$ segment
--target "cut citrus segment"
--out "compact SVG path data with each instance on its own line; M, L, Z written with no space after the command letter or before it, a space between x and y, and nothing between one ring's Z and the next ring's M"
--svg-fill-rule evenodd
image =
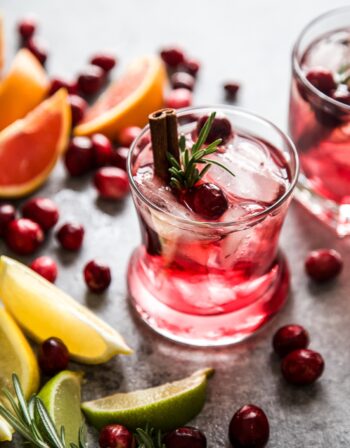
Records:
M88 135L93 133L100 132L112 138L117 137L118 133L124 128L131 125L143 127L146 123L149 114L163 106L163 92L166 80L165 70L162 62L158 57L152 56L147 56L135 60L120 79L115 81L102 95L91 108L87 111L83 120L75 129L75 135Z
M62 371L45 384L38 395L43 402L51 417L59 433L63 426L65 430L66 446L70 446L71 442L79 446L79 432L80 428L83 424L83 417L81 411L81 388L82 374L78 372L66 371Z
M67 94L65 90L61 90L42 103L22 120L18 120L0 132L0 197L19 197L31 192L40 186L47 178L53 169L60 154L66 147L70 129L70 109L67 102Z
M17 54L7 75L0 84L0 131L16 120L22 118L42 101L47 91L49 84L46 73L42 66L33 54L28 49L21 49ZM0 24L0 33L1 31L1 22Z
M82 408L86 416L90 423L99 429L105 425L111 423L116 423L124 425L131 429L143 428L148 424L153 427L163 430L170 430L182 426L197 415L204 405L206 394L207 378L213 373L213 369L203 369L184 379L148 389L125 393L119 393L93 401L86 402L82 404Z
M19 324L34 340L41 342L50 337L57 337L64 341L73 359L88 364L99 364L107 361L117 354L131 354L132 352L118 332L100 319L88 309L78 303L68 295L23 264L4 256L0 256L0 296L6 308Z

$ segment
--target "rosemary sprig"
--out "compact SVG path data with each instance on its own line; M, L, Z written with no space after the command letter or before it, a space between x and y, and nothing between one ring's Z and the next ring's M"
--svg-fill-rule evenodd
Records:
M138 428L135 435L137 442L137 448L166 448L162 441L162 434L160 430L156 430L148 425L143 429Z
M169 153L167 155L170 165L169 171L171 175L170 184L173 188L180 190L192 188L207 172L213 164L218 166L226 171L234 177L234 173L218 161L205 158L207 156L216 152L222 140L220 139L215 140L204 148L202 148L207 139L217 112L213 112L209 117L199 133L197 141L192 146L192 148L186 148L186 139L184 135L180 136L179 140L180 158L180 162L178 161ZM201 170L197 169L197 165L204 165Z

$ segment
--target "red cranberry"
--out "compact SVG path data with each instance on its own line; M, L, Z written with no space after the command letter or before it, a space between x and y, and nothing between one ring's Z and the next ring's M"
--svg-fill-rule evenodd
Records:
M342 270L343 266L343 261L341 256L336 250L330 249L320 249L310 252L308 255L305 262L305 269L307 273L312 279L316 281L321 282L327 281L332 279L339 275Z
M204 142L208 144L218 139L221 139L223 144L233 137L233 132L231 124L229 120L222 114L218 114L214 119L210 130L207 138ZM209 117L208 115L203 115L198 121L197 128L198 135L202 128L205 124Z
M101 88L105 79L105 73L101 68L96 65L90 65L85 68L85 70L81 72L78 78L78 85L79 89L83 94L88 95L96 94Z
M99 193L101 197L109 199L123 199L128 193L130 188L127 175L125 171L119 168L115 167L105 167L99 169L96 173L94 177L94 184Z
M283 360L281 366L281 370L284 377L289 383L296 385L308 385L313 383L322 375L324 368L324 361L321 355L313 350L305 349L298 349L288 354Z
M240 88L240 84L236 82L231 81L224 84L224 86L223 86L225 91L226 97L228 100L233 101L236 99L237 95L238 92Z
M99 53L97 54L91 58L90 63L99 67L105 71L103 72L108 72L114 68L116 64L116 58L113 56L109 54L105 53Z
M171 432L165 435L163 441L166 448L207 448L207 441L205 435L199 430L193 427L186 426L178 428Z
M125 172L127 169L127 160L129 152L129 148L125 147L119 147L117 148L113 148L112 154L111 165L123 169Z
M5 204L0 204L0 237L4 237L6 233L7 228L10 222L14 220L16 216L16 211L14 207L10 204L3 203Z
M92 143L94 151L94 159L96 167L100 167L110 165L112 160L112 154L113 150L111 142L105 135L101 134L94 134L91 138Z
M27 201L23 206L22 213L24 217L30 219L40 225L43 230L47 231L53 227L57 222L59 218L59 213L58 208L52 200L48 198L42 198L38 197Z
M193 211L202 217L206 219L215 220L222 216L228 207L228 202L226 196L220 188L214 184L210 183L205 183L194 187L191 196L191 204Z
M51 79L50 87L48 95L50 96L57 92L59 89L64 88L68 91L69 94L76 94L77 90L77 87L75 83L67 81L61 78L56 77Z
M187 89L181 88L179 89L175 89L169 92L169 93L165 99L165 106L170 108L177 109L183 108L191 106L192 102L192 92Z
M97 261L93 260L86 264L84 271L84 275L85 281L89 289L93 292L97 293L101 293L106 290L109 286L111 282L111 275L110 268L106 265Z
M8 225L5 237L6 242L9 248L15 252L21 255L27 255L31 254L36 251L44 239L44 235L42 230L40 226L35 222L29 219L22 218L20 219L16 219L10 222Z
M185 71L192 75L192 76L196 77L200 69L200 64L197 60L193 59L187 59L182 63L181 68Z
M124 128L121 132L118 137L118 141L121 146L129 148L133 142L139 135L141 132L141 128L137 126L131 126Z
M50 257L46 256L42 256L37 258L30 264L30 268L50 282L54 283L57 277L58 272L57 265L54 260Z
M174 89L183 88L187 89L191 91L194 89L195 83L195 78L191 75L185 72L176 72L171 76L170 81L171 84Z
M40 43L35 39L31 38L26 41L25 46L39 61L44 66L48 56L47 49Z
M306 348L309 344L309 337L308 333L302 326L296 325L287 325L280 328L275 334L273 338L273 346L274 350L279 356L284 357L289 353L297 349L302 349Z
M161 49L160 55L164 62L170 67L175 67L181 64L185 61L185 57L184 52L180 48L174 47L169 47L162 50Z
M18 31L23 41L26 41L31 38L34 34L37 28L37 23L35 19L30 17L29 17L22 19L18 24Z
M306 75L307 80L315 87L322 92L328 95L332 90L336 88L336 84L332 72L326 69L320 68L314 68L309 71Z
M67 223L62 226L58 231L56 235L57 239L60 243L63 248L72 251L76 251L80 249L82 245L84 237L84 233L85 233L84 229L81 225L77 223L71 222L72 223Z
M99 438L99 446L102 448L136 448L135 439L132 433L125 427L121 425L117 424L112 424L106 426L101 430Z
M72 125L73 127L77 125L82 119L88 106L88 103L81 97L77 95L69 95L68 97L68 101L71 108L72 120Z
M350 105L350 92L346 91L348 92L335 92L332 96L333 99L347 105Z
M57 373L66 369L68 365L69 361L69 353L67 347L61 339L54 337L50 337L42 343L39 349L38 357L39 365L42 371L47 375L51 376L57 374Z
M65 158L64 159L67 170L71 176L80 176L87 173L93 168L94 164L94 152L92 143L90 138L86 137L74 137L71 141L65 154Z
M234 448L262 448L266 446L269 438L269 423L266 415L262 409L254 405L245 405L235 413L229 425L229 438L231 443Z

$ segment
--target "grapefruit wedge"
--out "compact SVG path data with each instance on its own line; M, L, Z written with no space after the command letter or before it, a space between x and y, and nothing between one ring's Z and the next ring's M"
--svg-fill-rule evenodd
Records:
M16 120L22 118L42 101L45 96L49 86L49 82L45 71L42 66L29 50L25 49L21 49L17 54L7 75L0 84L0 131ZM1 33L1 18L0 20L0 35ZM1 59L1 48L0 50L0 61Z
M122 77L114 82L87 112L82 122L76 127L74 131L76 135L88 135L99 132L104 134L111 138L117 137L119 132L126 127L132 125L141 127L145 125L149 114L163 106L163 92L166 80L165 70L162 62L157 56L146 56L138 59L131 63Z
M55 165L56 161L67 145L71 123L70 109L67 100L66 90L62 89L54 95L43 102L23 119L16 121L0 132L0 197L7 197L12 198L24 196L39 187L47 178Z

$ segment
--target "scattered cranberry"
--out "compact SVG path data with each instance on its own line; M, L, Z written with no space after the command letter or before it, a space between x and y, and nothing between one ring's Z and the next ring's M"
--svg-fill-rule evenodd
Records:
M134 436L127 428L121 425L117 424L111 424L103 427L100 433L99 440L99 446L102 448L135 448L136 445Z
M103 134L94 134L91 138L92 143L94 151L94 161L96 167L100 167L104 166L111 165L112 157L113 150L111 141Z
M206 219L217 219L222 216L228 207L228 202L226 196L220 188L214 184L210 183L205 183L193 188L191 204L193 211L202 217Z
M180 49L176 47L170 47L168 48L164 48L160 53L160 55L164 62L170 67L176 67L181 64L185 62L185 57L184 52Z
M50 257L46 256L42 256L37 258L30 264L30 268L50 282L54 283L57 277L58 272L57 265L54 260Z
M171 84L174 89L182 88L187 89L191 91L194 89L195 83L195 78L191 75L185 72L175 72L170 78L170 82Z
M305 349L298 349L288 354L283 360L281 366L281 370L284 377L288 382L297 385L308 385L313 383L322 375L324 368L324 361L321 355L313 350Z
M99 193L101 197L109 199L123 199L128 193L130 188L127 175L125 171L119 168L115 167L105 167L99 169L96 173L94 177L94 184Z
M130 126L125 128L124 128L121 132L118 137L118 142L119 142L121 146L129 148L133 142L139 135L141 132L141 128L137 126Z
M262 448L266 446L269 438L269 423L266 415L262 409L254 405L245 405L235 413L229 425L229 438L231 443L234 448Z
M129 152L129 148L125 147L119 147L117 148L113 148L112 152L111 165L123 169L125 172L127 169L127 160Z
M280 328L275 334L273 338L273 346L274 350L279 356L284 357L289 353L297 349L302 349L306 348L309 344L309 337L308 333L302 326L296 325L287 325Z
M326 69L320 68L314 68L307 72L306 79L315 87L322 92L328 95L332 90L336 88L336 84L332 72Z
M207 448L207 441L205 435L199 430L193 427L188 426L178 428L171 432L165 435L163 441L166 448Z
M233 101L236 99L237 95L238 92L240 88L240 84L236 82L228 82L223 85L225 91L226 97L228 100Z
M47 49L40 43L35 39L31 38L26 41L25 46L39 61L44 66L48 56Z
M77 95L72 95L72 94L68 96L68 101L71 108L72 120L72 125L73 127L77 125L82 119L88 106L88 103L81 97Z
M85 70L81 72L78 78L78 85L79 89L83 94L87 95L91 95L97 93L101 88L103 84L105 77L105 73L102 68L101 68L96 65L90 65L85 68Z
M57 240L58 240L63 248L72 251L76 251L80 249L83 242L85 230L80 224L71 222L72 223L67 223L62 226L59 230L56 235Z
M221 139L223 144L233 137L233 132L231 124L229 120L225 116L221 114L217 114L214 119L210 130L207 138L204 142L208 144L218 139ZM208 115L203 115L198 121L197 128L198 135L202 128L205 124L209 117Z
M36 251L44 239L44 235L41 227L37 223L25 218L20 219L16 219L12 221L8 224L6 233L5 240L9 248L15 252L21 255L27 255L31 254Z
M57 92L59 89L64 88L68 91L69 94L75 94L77 90L77 87L75 83L67 81L61 78L56 77L51 79L50 87L48 95L50 96Z
M307 273L312 279L316 281L321 282L327 281L332 279L339 275L342 270L343 266L343 261L341 255L336 250L330 249L320 249L310 252L308 255L305 262L305 269Z
M190 74L195 77L196 77L200 69L200 64L197 60L193 59L187 59L182 63L181 67L182 69Z
M348 91L344 92L335 92L332 96L332 98L346 105L350 105L350 92Z
M47 231L53 227L57 222L59 218L59 213L58 208L54 202L48 198L37 197L27 201L23 206L22 211L23 217L30 219L40 225L41 228L45 231Z
M44 341L41 345L39 349L38 357L39 365L42 371L47 375L51 376L57 374L57 373L66 369L68 365L69 361L69 353L67 347L61 339L54 337L50 337Z
M93 168L94 164L94 152L92 143L90 138L86 137L74 137L71 141L65 154L65 158L64 159L67 170L71 176L80 176L87 173Z
M188 89L180 88L181 89L177 89L171 90L165 99L165 106L170 108L177 109L183 108L191 106L192 102L192 93Z
M37 28L37 23L35 19L33 18L28 17L21 20L18 24L18 31L23 41L26 41L31 38L34 34Z
M111 275L110 268L106 265L97 261L93 260L86 264L84 271L84 275L85 281L88 287L92 292L97 293L101 293L106 290L109 286L111 282Z
M7 228L10 222L14 220L16 216L16 211L14 207L10 204L3 203L5 204L0 204L0 237L4 237L6 233Z
M97 54L91 58L90 63L99 67L107 73L113 69L115 67L116 63L116 58L113 56L109 54L105 53L100 53L98 54Z

